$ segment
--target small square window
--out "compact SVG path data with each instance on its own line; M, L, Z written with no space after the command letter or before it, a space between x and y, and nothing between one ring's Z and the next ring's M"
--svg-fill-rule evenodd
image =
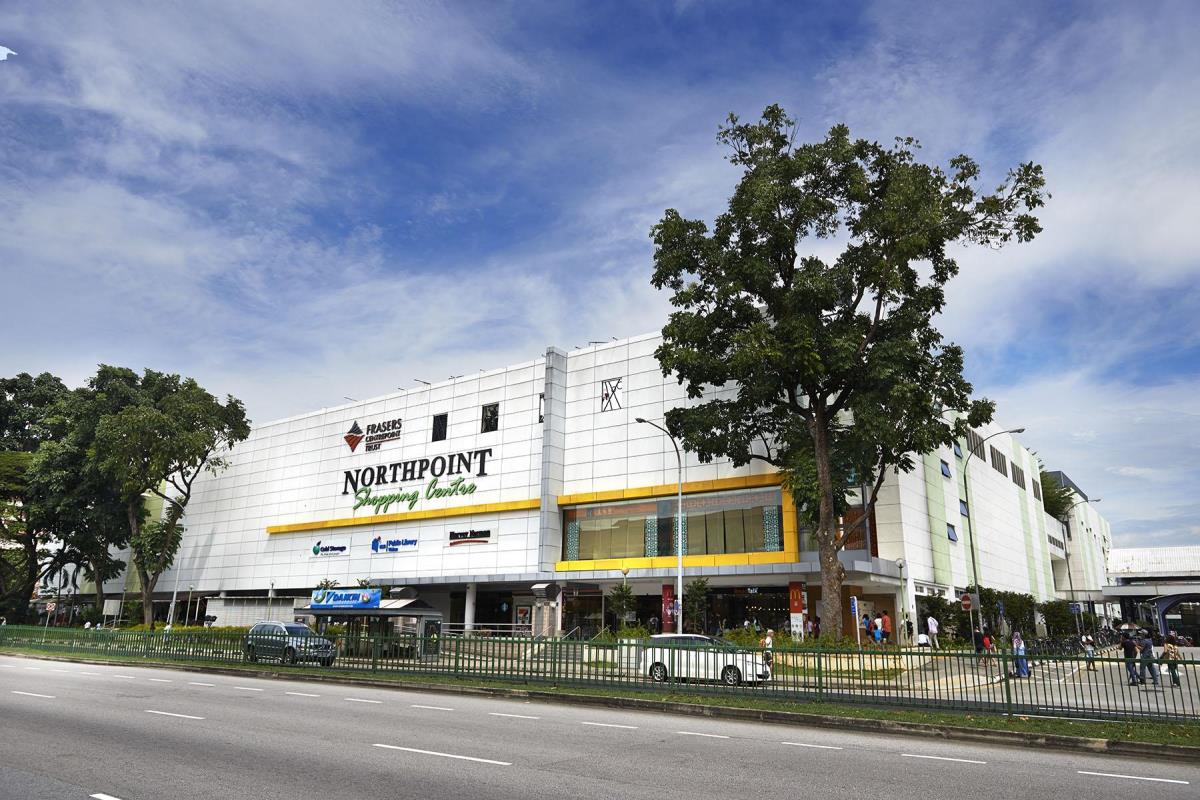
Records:
M539 402L538 423L544 423L545 396L544 393L539 393Z
M494 432L498 430L499 410L499 403L486 404L482 406L481 433Z
M447 413L433 415L432 442L442 441L447 438L448 417Z
M953 477L951 471L949 464L943 460L940 462L941 466L941 472L945 477L949 478Z
M968 516L969 513L968 506L965 500L960 499L959 503L960 505L960 514L963 516Z
M947 536L950 541L955 542L959 542L957 532L955 526L951 524L947 524Z
M953 444L953 451L957 459L963 459L963 452L960 443L956 440Z

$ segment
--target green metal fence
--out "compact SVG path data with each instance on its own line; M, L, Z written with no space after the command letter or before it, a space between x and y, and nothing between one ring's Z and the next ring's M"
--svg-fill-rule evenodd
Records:
M1091 659L1081 656L1014 656L1006 651L981 657L969 651L885 648L860 651L806 649L765 651L697 642L666 646L652 640L628 640L610 644L532 638L376 636L338 638L331 649L303 638L214 631L133 631L0 626L0 650L223 665L252 661L276 664L283 670L315 669L340 673L437 675L513 682L714 694L721 693L795 701L822 701L868 705L1100 719L1149 719L1200 723L1200 663L1191 658L1171 664L1107 656Z

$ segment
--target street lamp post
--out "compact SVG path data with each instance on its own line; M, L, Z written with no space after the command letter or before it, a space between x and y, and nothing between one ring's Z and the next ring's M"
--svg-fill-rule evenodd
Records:
M194 590L194 585L189 584L187 606L185 612L185 627L189 624L192 618L191 608L192 594Z
M682 633L682 624L683 576L684 572L683 559L683 524L682 497L682 460L680 448L673 435L665 427L640 417L634 419L637 423L650 425L660 430L672 441L677 457L678 474L677 507L675 542L677 557L676 601L677 605L676 620L676 633Z
M968 469L971 458L974 454L974 450L968 445L968 453L964 463L963 471L964 483L964 500L967 506L967 529L971 559L973 581L977 595L980 587L978 567L977 562L975 537L971 521L973 509L969 494L969 480ZM995 432L980 440L980 449L989 439L1002 434L1018 434L1026 432L1024 427ZM982 609L973 607L982 603L973 604L972 610L976 612L979 623L978 627L982 636ZM974 634L971 638L974 642Z
M1071 540L1070 529L1070 512L1077 506L1084 504L1101 502L1101 498L1083 499L1076 502L1069 506L1064 515L1067 519L1063 522L1067 527L1067 537L1063 544L1071 603L1076 603L1075 591L1073 587L1073 577L1070 563L1069 550L1070 552L1069 544ZM1081 614L1074 614L1077 631L1077 637L1082 635L1080 618Z

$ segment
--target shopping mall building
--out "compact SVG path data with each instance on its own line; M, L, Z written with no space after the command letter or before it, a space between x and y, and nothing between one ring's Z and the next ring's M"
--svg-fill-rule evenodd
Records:
M678 481L682 480L686 580L706 577L711 588L707 628L756 620L764 626L785 627L801 602L815 615L821 592L816 550L778 476L761 463L735 468L727 459L704 463L684 452L681 477L672 440L640 418L661 424L666 410L693 402L673 377L664 377L654 355L661 336L652 334L566 352L552 347L538 360L260 425L231 454L227 471L199 478L185 518L186 534L174 569L159 580L159 598L186 593L220 624L245 624L266 617L291 617L319 585L411 587L452 624L500 630L529 622L535 583L562 587L555 613L561 630L586 634L617 622L606 611L604 594L623 581L638 595L637 617L643 622L668 623L677 567L673 531ZM843 554L846 599L855 594L865 612L888 609L897 620L915 616L916 597L957 597L971 581L968 528L975 537L982 585L1034 594L1040 601L1063 595L1054 581L1068 558L1063 526L1043 512L1035 455L994 425L956 446L922 456L915 471L888 475L874 514L853 529ZM1074 571L1077 592L1089 591L1087 572ZM1108 540L1107 526L1097 515L1096 524Z

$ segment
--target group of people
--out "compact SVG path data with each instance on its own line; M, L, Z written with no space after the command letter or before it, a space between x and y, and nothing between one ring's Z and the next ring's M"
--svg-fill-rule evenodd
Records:
M867 613L862 616L861 623L865 637L869 643L873 641L877 646L887 645L891 641L893 632L892 621L886 610L876 613L873 620Z
M1141 629L1132 634L1128 631L1122 632L1120 642L1128 679L1128 686L1140 687L1145 685L1148 672L1154 689L1161 690L1158 663L1166 665L1173 689L1182 687L1178 671L1178 663L1181 657L1177 639L1172 633L1165 638L1161 657L1156 657L1153 640L1147 630Z

